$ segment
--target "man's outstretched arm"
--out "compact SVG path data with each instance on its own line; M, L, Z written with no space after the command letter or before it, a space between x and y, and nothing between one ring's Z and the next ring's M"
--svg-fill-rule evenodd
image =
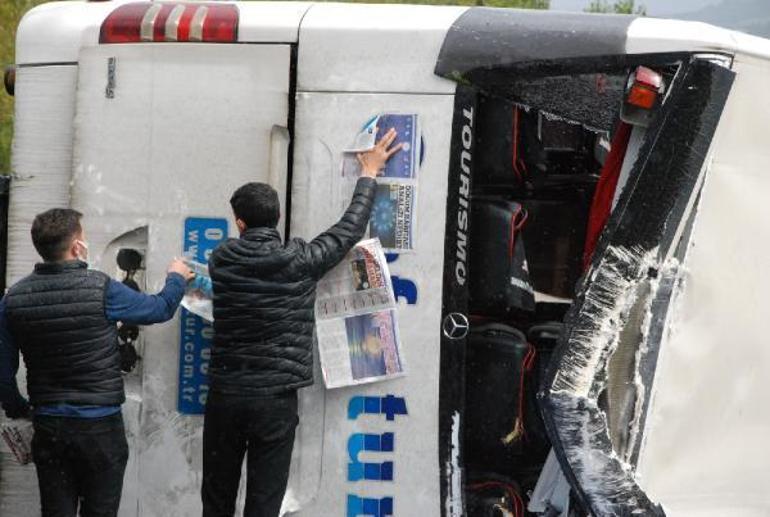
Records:
M392 146L397 136L396 131L391 128L385 136L369 151L356 155L362 167L362 176L358 181L350 204L340 220L328 230L324 232L310 242L307 248L308 260L315 276L319 277L339 263L352 247L365 235L374 200L377 185L375 179L378 174L385 166L388 160L402 148L401 144Z
M122 283L112 280L108 286L105 310L107 318L112 321L142 325L147 325L164 322L172 318L178 307L183 297L188 279L192 278L192 273L182 261L175 260L170 265L164 288L157 294L151 295L135 291Z

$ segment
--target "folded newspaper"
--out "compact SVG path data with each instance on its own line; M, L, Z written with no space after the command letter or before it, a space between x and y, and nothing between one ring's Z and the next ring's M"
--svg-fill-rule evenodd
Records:
M333 388L379 381L403 375L405 370L397 321L396 304L384 251L378 238L359 242L338 266L325 275L318 283L315 308L316 320L316 332L324 381L328 388ZM205 264L186 260L187 265L196 273L195 279L189 283L182 301L184 308L208 321L213 321L211 280Z
M213 291L207 265L186 258L185 262L195 274L193 281L188 283L184 296L181 303L185 309L209 322L213 322Z
M397 135L393 145L401 145L402 149L389 160L378 178L378 184L369 225L369 236L379 239L384 249L390 252L408 252L414 249L413 235L415 230L417 186L416 182L419 169L423 158L424 148L417 114L405 114L385 113L370 119L356 136L353 143L343 152L342 167L342 177L358 178L362 170L356 156L359 152L373 148L376 142L383 137L390 128L396 129Z
M370 239L357 244L339 265L324 276L318 284L315 309L316 319L316 331L323 377L327 389L379 381L403 375L405 371L397 320L396 304L386 260L381 244L378 239Z
M0 425L0 434L8 447L18 462L22 465L26 465L32 461L32 440L34 432L32 422L28 420L15 420Z

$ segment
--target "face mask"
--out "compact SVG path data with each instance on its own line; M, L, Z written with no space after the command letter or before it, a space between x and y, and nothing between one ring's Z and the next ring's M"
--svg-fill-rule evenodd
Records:
M82 248L83 252L82 254L78 253L77 258L82 261L88 264L88 250L89 248L87 242L78 239L76 242Z

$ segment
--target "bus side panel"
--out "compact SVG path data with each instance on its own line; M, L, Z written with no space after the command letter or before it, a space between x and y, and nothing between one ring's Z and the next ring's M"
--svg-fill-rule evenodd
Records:
M16 75L15 118L12 171L15 175L10 202L8 246L11 251L8 256L7 284L11 285L31 272L32 265L40 259L32 245L29 233L32 221L35 215L54 206L68 206L70 199L74 105L78 68L75 64L58 66L20 66Z
M78 89L72 206L83 212L94 266L122 280L115 258L120 247L137 249L144 257L144 286L149 293L162 289L168 261L186 251L202 262L219 241L236 232L228 201L234 189L249 181L269 181L271 170L280 176L287 157L270 157L275 138L288 123L290 45L168 45L112 45L83 50ZM123 409L132 454L125 478L121 517L148 516L188 517L200 512L202 413L208 389L206 378L211 328L182 310L173 321L141 329L137 348L142 359L136 369L126 376L127 401Z
M302 412L292 475L285 508L296 511L296 516L355 515L355 506L372 500L387 505L392 500L393 515L434 517L440 515L438 436L441 306L449 149L454 103L451 95L326 93L299 92L297 100L297 119L292 192L292 236L310 239L337 221L349 201L356 179L342 176L341 165L344 149L350 148L356 135L373 116L383 113L417 114L424 143L424 160L417 173L417 202L414 231L414 251L399 253L390 264L390 271L395 279L398 302L398 319L406 369L405 377L372 384L326 390L319 370L316 374L316 386L302 391ZM358 461L380 463L393 462L393 480L350 480L347 469L351 459L348 449L349 440L360 433L380 435L394 433L393 452L363 452ZM381 414L349 414L350 403L358 396L385 400L389 395L405 402L406 414L387 415L384 402Z

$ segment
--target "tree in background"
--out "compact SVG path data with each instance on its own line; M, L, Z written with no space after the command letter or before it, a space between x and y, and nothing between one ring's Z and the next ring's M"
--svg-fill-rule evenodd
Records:
M4 71L5 67L13 63L15 58L15 37L17 24L25 12L37 5L45 0L0 0L0 72ZM0 174L11 172L10 155L13 127L13 98L6 94L4 88L0 87Z
M588 7L585 10L586 12L599 13L635 14L645 16L646 14L646 7L642 5L635 7L635 0L620 0L610 4L608 0L592 0Z

